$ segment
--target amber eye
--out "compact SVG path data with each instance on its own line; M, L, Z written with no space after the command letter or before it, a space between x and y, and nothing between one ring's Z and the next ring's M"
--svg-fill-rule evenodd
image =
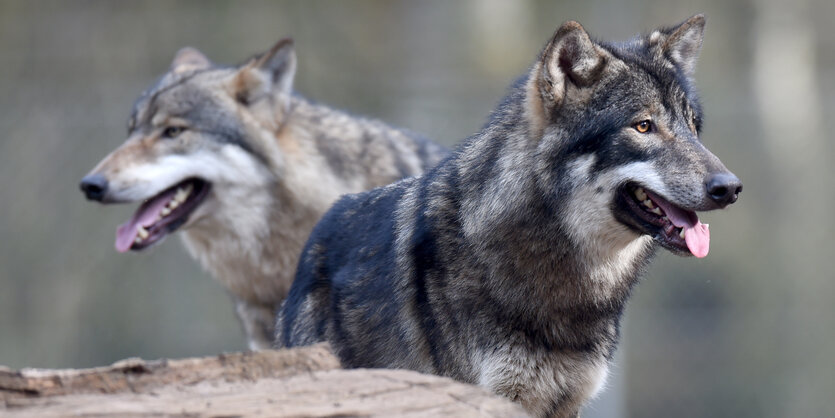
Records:
M649 120L645 120L640 122L632 126L640 133L646 133L650 131L652 127L652 122Z
M184 127L178 126L168 126L170 127L166 127L162 134L163 137L168 138L174 138L181 134L185 129Z

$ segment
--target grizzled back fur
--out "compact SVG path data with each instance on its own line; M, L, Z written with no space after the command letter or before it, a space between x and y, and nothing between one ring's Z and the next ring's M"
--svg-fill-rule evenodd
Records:
M728 170L698 142L702 114L691 80L705 19L697 15L682 24L618 44L592 41L578 22L569 22L560 27L528 74L516 83L484 128L428 173L367 192L342 198L318 223L305 247L291 292L278 316L276 345L290 347L328 340L347 367L406 368L479 384L523 404L532 414L543 416L575 416L582 405L602 388L619 335L619 323L628 295L658 243L682 254L682 242L671 239L661 219L635 212L636 205L623 199L639 184L685 213L722 207L706 190L705 179Z

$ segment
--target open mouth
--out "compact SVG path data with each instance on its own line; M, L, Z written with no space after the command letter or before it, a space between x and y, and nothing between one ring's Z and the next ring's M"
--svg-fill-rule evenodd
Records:
M129 250L141 250L159 241L185 223L193 212L205 198L211 187L210 183L200 179L191 178L177 184L144 201L130 220L117 228L115 248L120 252L125 252Z
M704 257L708 254L710 237L708 224L701 223L695 212L676 206L658 195L634 183L630 183L621 187L617 196L616 205L618 209L614 212L622 222L644 234L650 235L664 247L678 254L691 254L700 258Z

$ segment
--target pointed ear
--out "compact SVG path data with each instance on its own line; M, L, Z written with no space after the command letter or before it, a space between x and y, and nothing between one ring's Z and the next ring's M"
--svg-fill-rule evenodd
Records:
M587 87L595 82L605 62L605 58L601 51L594 44L585 30L578 22L570 21L562 25L558 30L544 54L543 61L548 74L555 77L563 75L571 82L579 87Z
M608 58L608 54L593 42L586 31L578 22L570 21L563 24L558 30L542 52L539 61L534 65L529 80L527 103L532 116L539 115L539 119L550 117L551 112L562 104L569 84L578 88L589 87L599 80ZM544 123L544 119L538 122Z
M705 22L705 16L701 14L693 16L678 26L669 29L665 32L669 33L661 48L664 54L689 77L693 76L703 41Z
M292 87L297 66L297 62L294 45L294 41L290 38L285 38L276 43L271 49L253 61L251 66L269 75L272 86L272 90L288 94L292 93Z
M191 47L184 47L176 53L170 67L170 71L179 74L189 71L207 68L211 66L211 61L202 53L196 49Z
M238 101L246 105L253 104L268 96L272 97L279 106L281 111L286 111L289 107L291 93L297 65L293 39L287 38L281 40L266 52L253 58L241 67L236 78L235 94Z

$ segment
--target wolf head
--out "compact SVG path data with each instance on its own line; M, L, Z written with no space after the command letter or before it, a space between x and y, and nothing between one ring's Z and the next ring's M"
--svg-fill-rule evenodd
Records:
M232 210L263 194L258 192L272 182L282 163L279 153L271 152L276 145L274 133L280 129L288 114L296 61L292 40L284 39L267 52L237 67L225 68L214 65L200 52L192 48L184 48L177 53L168 72L136 101L128 123L128 140L103 159L80 183L86 198L104 203L143 202L131 219L117 229L116 247L119 252L144 249L180 227L188 227L211 215L221 207Z
M659 244L677 254L704 257L709 249L709 226L700 222L696 212L721 208L735 202L742 187L741 182L699 141L703 115L692 79L702 42L705 18L697 15L676 26L657 30L622 43L594 42L580 24L570 21L559 28L534 65L524 87L524 112L530 130L539 141L536 145L538 154L537 181L550 192L564 212L568 234L577 242L599 247L634 241L636 236L650 236Z

